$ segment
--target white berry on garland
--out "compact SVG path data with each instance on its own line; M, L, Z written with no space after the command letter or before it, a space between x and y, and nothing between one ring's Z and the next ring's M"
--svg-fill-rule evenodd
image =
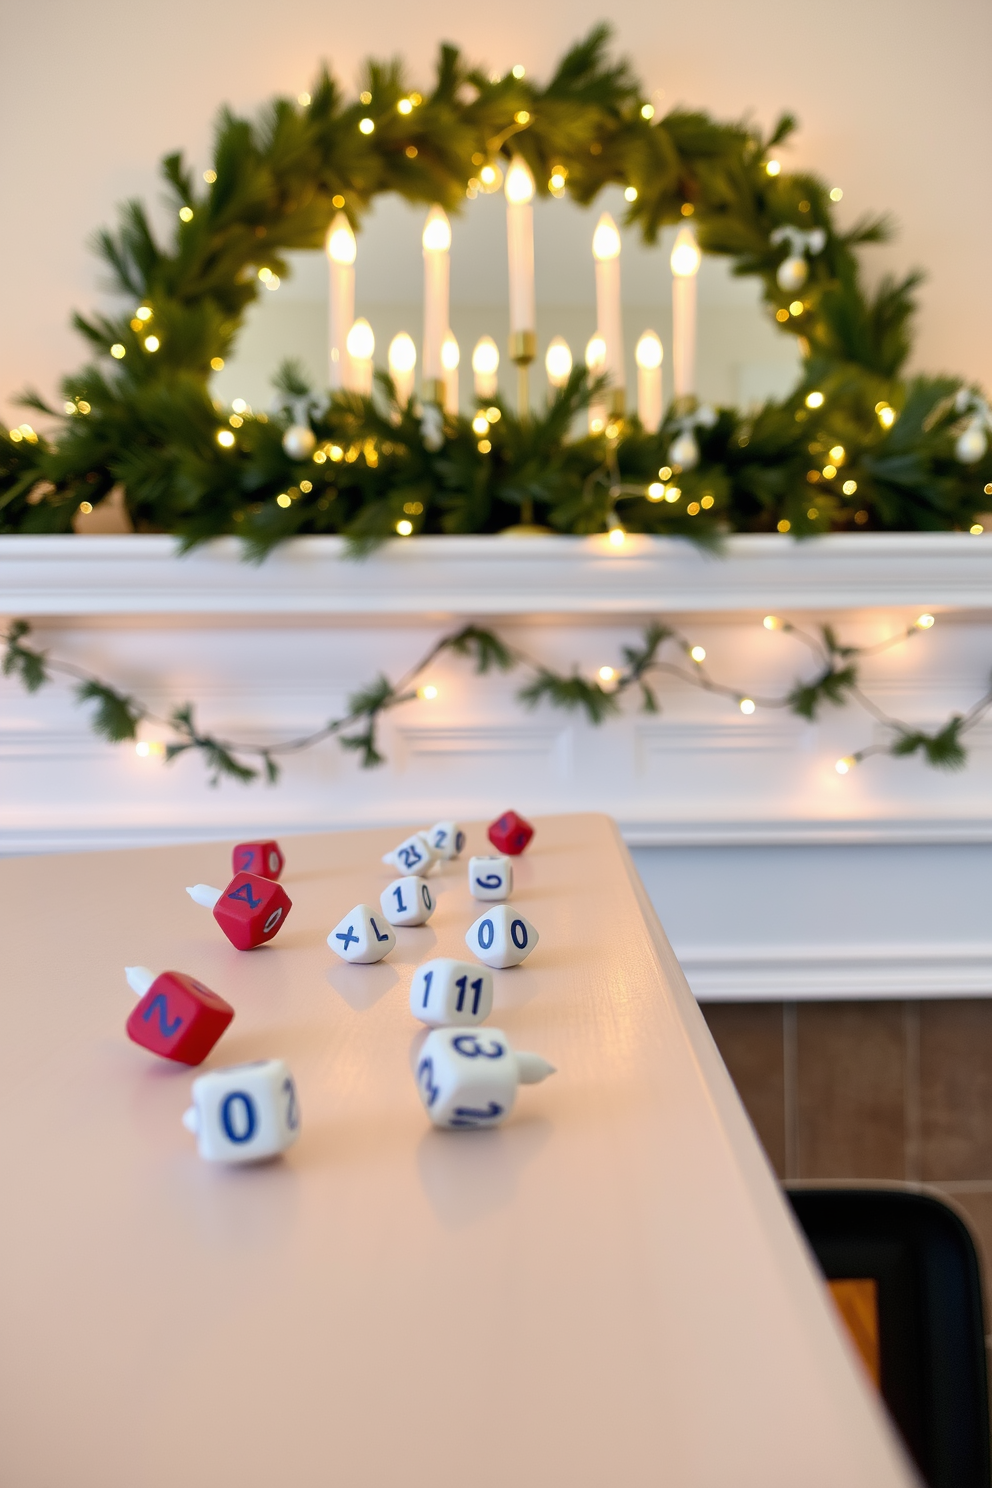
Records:
M291 459L298 460L308 459L312 454L316 445L316 437L311 428L307 425L296 423L288 428L283 436L282 445L285 452Z

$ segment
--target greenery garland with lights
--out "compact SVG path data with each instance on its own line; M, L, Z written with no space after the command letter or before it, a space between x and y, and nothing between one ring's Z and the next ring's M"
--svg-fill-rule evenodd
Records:
M264 744L224 739L199 727L191 703L175 706L165 718L96 675L26 644L31 628L27 621L15 620L3 635L2 674L16 677L30 693L60 676L74 680L77 701L94 705L90 723L95 733L114 743L136 740L142 723L168 737L137 742L140 754L159 753L169 762L190 750L201 758L214 785L225 775L246 784L263 776L273 785L279 777L278 757L299 753L333 737L367 768L384 763L377 732L384 715L414 699L436 697L433 684L417 685L435 660L446 652L471 660L479 674L525 667L532 677L518 692L518 701L531 708L543 703L583 715L595 726L620 713L625 694L639 695L642 712L659 713L657 679L667 677L733 701L746 716L760 708L783 709L812 722L825 708L856 704L886 731L886 737L836 761L836 770L842 774L875 753L901 757L918 754L931 766L955 771L966 765L964 738L992 708L992 686L965 714L952 714L942 727L927 733L886 713L860 688L858 660L891 648L934 624L933 615L923 614L909 627L867 647L844 646L828 625L816 637L775 616L764 617L765 629L791 634L808 647L818 663L811 679L797 679L787 694L757 698L714 678L706 666L706 651L669 626L656 621L646 628L639 645L623 647L621 667L602 666L595 681L578 673L560 674L504 641L493 631L471 624L444 636L395 684L382 674L348 699L346 714L303 736ZM682 654L679 662L666 659L662 653L666 645Z
M117 231L101 233L98 246L127 309L74 322L94 352L90 364L63 382L61 406L29 393L23 402L58 422L44 437L27 423L0 435L0 532L62 532L117 490L136 531L175 533L187 547L222 534L239 534L254 557L301 533L344 533L362 547L395 534L493 532L523 520L573 534L625 528L713 541L727 531L980 530L992 485L988 406L981 392L952 377L904 377L918 275L884 279L872 293L862 283L856 249L887 237L884 219L865 220L842 232L833 222L838 190L811 173L787 173L775 153L795 126L786 115L767 138L751 126L677 108L659 120L628 65L607 55L608 28L599 27L569 51L543 89L515 68L501 77L470 65L450 45L441 48L433 89L422 94L409 86L400 63L368 62L359 98L347 100L326 71L300 100L275 99L256 123L221 112L212 164L199 181L178 153L161 167L176 214L172 242L158 242L140 202L125 205ZM596 437L572 438L574 419L594 391L581 367L546 410L520 417L495 400L474 418L425 418L417 402L400 409L388 378L379 376L374 397L316 393L291 366L280 374L281 406L270 415L220 408L208 383L229 353L246 310L264 286L286 273L286 251L320 247L333 213L343 209L357 228L371 200L384 191L453 211L499 178L500 168L517 151L528 161L540 191L589 203L609 183L625 186L628 222L652 243L663 226L692 218L702 249L734 259L734 273L759 277L769 314L799 340L805 367L794 394L751 413L675 404L658 434L647 434L633 417L614 420ZM699 459L679 464L670 447L689 428Z

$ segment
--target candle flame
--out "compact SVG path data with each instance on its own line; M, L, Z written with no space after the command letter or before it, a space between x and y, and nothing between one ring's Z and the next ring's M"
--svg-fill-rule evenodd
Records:
M592 247L594 257L600 261L607 260L619 257L621 250L621 238L611 214L603 212L594 232Z
M508 202L515 205L526 204L533 199L535 192L534 178L525 160L520 156L515 156L506 174L504 190Z
M411 337L406 332L400 332L392 339L388 351L388 362L391 373L408 373L415 368L417 359L416 347Z
M692 228L684 225L675 239L670 260L672 273L678 277L693 277L698 271L701 261L701 254Z
M650 370L661 366L663 359L663 347L659 337L653 330L646 330L638 340L635 350L635 358L638 366L643 369Z
M425 252L448 252L451 244L451 231L449 219L443 208L435 203L428 213L422 236L422 245Z
M334 262L343 265L349 265L355 263L357 252L357 246L354 233L346 215L342 212L338 212L332 221L326 239L326 252Z
M472 368L475 373L490 377L498 371L500 357L498 348L492 337L487 335L480 338L474 349L472 357Z
M605 342L601 336L595 334L587 344L585 354L586 367L591 371L596 372L601 371L605 362L606 350Z
M368 320L359 317L353 324L348 334L346 344L349 355L357 360L371 360L375 346L374 334Z
M572 357L570 349L566 341L561 336L557 336L552 339L547 349L545 361L546 370L549 382L556 387L561 387L566 384L572 369Z
M458 344L450 330L441 346L441 362L445 371L452 372L458 368L460 360L460 352Z

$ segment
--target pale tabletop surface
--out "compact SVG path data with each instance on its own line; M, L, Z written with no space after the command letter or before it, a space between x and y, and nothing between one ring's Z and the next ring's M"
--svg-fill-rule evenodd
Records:
M690 993L610 820L589 815L543 819L516 871L515 903L540 931L541 943L522 967L497 973L493 1023L559 1068L544 1084L522 1088L510 1121L492 1133L431 1130L410 1072L418 1031L406 1001L413 966L435 954L469 958L462 936L481 908L468 896L465 858L434 876L440 905L427 928L398 930L396 951L379 966L346 966L327 949L324 936L357 901L376 903L391 874L378 860L400 834L379 830L288 838L284 881L295 908L270 947L239 954L183 891L190 882L227 883L230 850L216 844L0 862L3 922L2 1261L0 1268L0 1480L8 1488L634 1488L878 1488L915 1482L842 1338ZM122 967L135 963L192 973L236 1006L236 1019L203 1068L279 1055L296 1076L304 1127L296 1147L270 1165L232 1171L202 1162L180 1121L196 1071L163 1062L127 1041L123 1025L134 1003ZM472 826L466 852L487 850L483 827Z

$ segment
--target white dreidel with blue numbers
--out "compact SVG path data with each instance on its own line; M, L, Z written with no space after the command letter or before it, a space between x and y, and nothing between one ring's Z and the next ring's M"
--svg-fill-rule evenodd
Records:
M396 867L409 874L417 874L422 876L429 872L438 859L439 854L435 853L424 834L418 832L407 838L391 851L383 855L382 861L388 865Z
M379 962L393 949L397 938L383 913L362 902L353 908L327 936L327 944L343 959L351 963L369 964Z
M458 1129L476 1129L496 1126L511 1112L519 1084L539 1083L556 1071L554 1066L537 1054L515 1052L502 1030L487 1027L473 1029L457 1028L434 1029L422 1046L416 1072L418 1091L428 1115L435 1126Z
M437 857L444 860L450 860L458 857L464 848L466 838L464 832L455 821L442 821L437 823L427 831L419 834L425 839Z
M499 969L512 967L523 961L538 943L539 937L537 930L524 916L507 904L495 904L476 920L467 933L465 939L469 949L487 965Z
M493 984L491 972L484 967L452 958L435 958L418 967L411 982L410 1007L414 1016L429 1026L474 1025L483 1022L492 1010Z
M300 1118L296 1089L290 1070L282 1059L270 1059L211 1071L197 1078L192 1085L193 1104L184 1114L183 1123L197 1138L200 1156L209 1161L238 1164L260 1161L279 1155L295 1142L299 1134Z
M474 898L485 901L505 901L511 896L513 887L513 874L512 863L509 857L505 855L472 856L469 861L468 876L469 891Z
M436 905L427 882L423 878L411 875L394 880L382 893L380 899L383 914L393 926L414 926L424 924L433 913Z

